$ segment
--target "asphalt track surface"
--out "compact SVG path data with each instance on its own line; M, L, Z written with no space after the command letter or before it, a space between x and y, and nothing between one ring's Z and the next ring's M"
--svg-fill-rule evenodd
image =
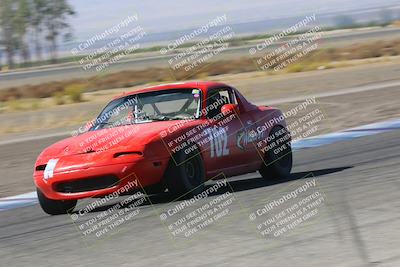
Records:
M283 181L264 180L256 173L228 179L230 189L235 199L229 208L230 214L187 238L173 236L159 215L176 205L167 195L153 196L140 207L140 213L112 235L104 238L85 238L68 215L50 216L44 214L38 205L0 212L0 266L187 266L240 266L244 265L267 266L400 266L400 200L399 196L400 146L400 130L390 132L294 152L294 169L290 179ZM314 179L318 186L314 189L324 195L324 203L317 214L306 223L275 239L262 238L256 226L249 218L250 214L276 196L283 195ZM197 208L227 192L221 191L207 198L202 199L193 204L192 209ZM100 208L89 214L95 216L105 210ZM78 223L84 223L86 218L80 218Z

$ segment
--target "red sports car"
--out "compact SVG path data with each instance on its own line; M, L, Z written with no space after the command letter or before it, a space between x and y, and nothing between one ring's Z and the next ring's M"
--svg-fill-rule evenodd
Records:
M131 92L117 97L106 106L97 118L81 129L80 134L58 142L45 149L39 156L34 167L34 179L40 204L44 211L49 214L64 214L74 209L78 199L103 196L128 191L142 190L146 192L165 191L180 196L187 194L195 195L202 192L204 182L221 174L227 177L258 171L266 178L284 177L290 174L292 166L291 139L286 126L285 118L280 110L267 106L256 106L247 101L238 90L226 84L214 82L188 82L156 86Z

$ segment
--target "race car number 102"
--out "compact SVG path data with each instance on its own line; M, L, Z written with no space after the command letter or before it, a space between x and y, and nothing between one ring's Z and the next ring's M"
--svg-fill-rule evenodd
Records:
M224 127L222 128L211 128L207 129L207 132L209 136L210 142L210 144L211 158L225 156L229 155L228 140L228 136L225 128Z

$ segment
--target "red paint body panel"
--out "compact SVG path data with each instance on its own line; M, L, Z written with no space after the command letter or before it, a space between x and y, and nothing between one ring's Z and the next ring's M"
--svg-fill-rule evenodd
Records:
M155 121L150 123L136 124L87 132L58 142L45 149L39 156L35 164L34 177L35 184L48 198L58 200L79 199L108 194L114 192L136 178L139 182L138 188L156 184L162 181L166 168L172 157L174 146L169 146L177 137L194 131L207 133L208 129L221 125L220 121L209 121L204 114L200 119L184 121ZM231 115L229 122L225 124L227 141L224 151L228 153L217 157L214 153L213 142L201 145L196 141L192 141L199 147L206 172L206 179L210 179L223 172L226 177L255 171L259 169L263 161L258 148L254 143L267 136L272 126L265 127L269 121L282 117L282 112L277 109L269 107L257 107L249 102L234 88L222 83L210 82L190 82L176 84L161 85L140 90L121 95L117 98L140 93L182 88L201 90L203 107L206 107L206 100L209 96L208 92L213 89L228 88L234 92L240 113ZM54 187L59 183L83 180L106 175L112 175L121 181L112 187L75 193L58 192ZM45 179L43 167L41 171L39 167L48 164L50 159L58 159L51 178ZM110 140L106 140L108 135L120 140L109 146ZM249 135L251 131L258 133L257 137L251 141ZM275 124L286 126L284 119ZM129 153L122 156L116 156L121 153ZM161 133L167 133L164 138Z

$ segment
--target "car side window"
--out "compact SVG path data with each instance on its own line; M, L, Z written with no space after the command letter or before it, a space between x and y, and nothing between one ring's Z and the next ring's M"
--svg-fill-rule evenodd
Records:
M213 90L208 93L207 102L206 100L207 105L206 109L207 113L207 118L211 119L216 117L220 114L222 106L226 104L236 104L236 100L232 90L223 88L225 89L217 89Z
M228 103L231 104L237 104L235 95L232 90L225 89L225 90L220 91L220 94L227 99L228 99Z

